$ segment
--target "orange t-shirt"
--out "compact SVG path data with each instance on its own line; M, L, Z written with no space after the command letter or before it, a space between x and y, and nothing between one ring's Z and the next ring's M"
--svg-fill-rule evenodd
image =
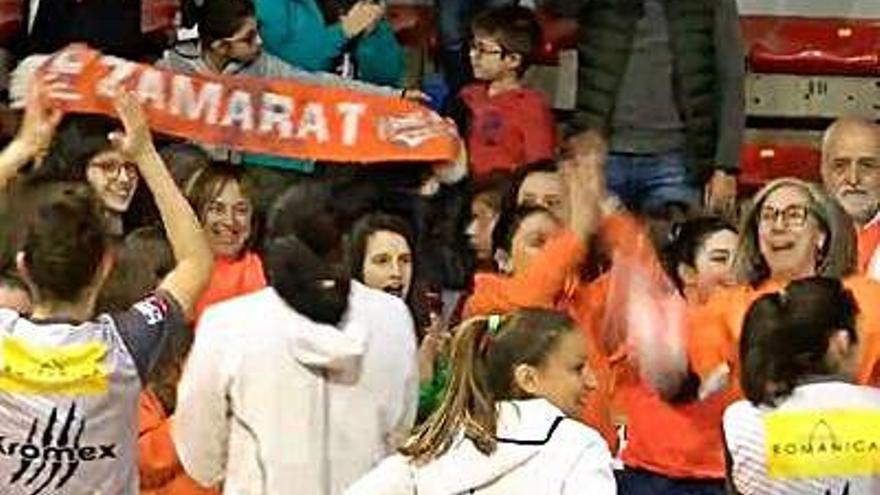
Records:
M783 289L784 283L769 281L756 288L741 286L719 291L703 306L694 311L688 325L688 355L693 368L702 380L709 380L721 366L726 365L730 370L730 380L734 388L739 390L739 339L746 314L751 304L763 294ZM863 276L852 276L843 281L845 287L852 292L860 311L858 322L860 359L856 379L859 384L880 384L880 302L880 284Z
M866 273L869 264L875 252L880 244L880 221L873 221L865 227L857 229L858 265L858 273L862 274Z
M568 312L587 336L589 362L597 378L598 387L589 397L582 410L581 419L601 433L614 452L618 442L614 420L615 402L614 398L617 376L626 371L626 352L622 349L607 350L601 334L609 279L603 276L593 281L584 283L579 280L578 269L585 259L587 250L582 240L570 232L565 232L550 240L524 271L511 278L492 274L479 274L475 277L474 292L465 307L465 316L494 313L503 313L524 307L539 307L560 309ZM636 255L651 243L633 219L625 215L613 215L602 225L601 234L615 254Z
M141 393L139 411L138 466L140 474L141 495L219 495L219 490L203 488L186 474L177 456L171 436L171 419L167 417L162 404L152 392L146 390Z
M627 443L621 456L625 466L642 469L673 478L702 479L723 479L726 475L721 424L725 408L738 398L732 389L716 394L702 401L696 401L680 404L670 404L662 399L643 382L629 384L619 384L617 393L618 399L626 412Z
M208 306L263 289L267 284L261 260L255 253L247 252L239 259L221 258L216 258L214 268L208 285L196 304L194 312L196 323Z
M567 310L585 331L588 338L588 359L597 379L598 387L588 398L582 411L581 419L601 433L613 450L616 450L617 437L611 414L611 399L613 382L610 364L597 350L597 345L588 327L593 318L591 314L579 314L571 309L565 300L564 288L573 275L575 269L585 256L586 250L583 244L574 234L565 233L550 240L542 251L535 258L528 269L518 276L508 277L492 274L478 274L475 278L473 294L466 303L464 313L465 317L495 313L506 313L522 307L541 307Z

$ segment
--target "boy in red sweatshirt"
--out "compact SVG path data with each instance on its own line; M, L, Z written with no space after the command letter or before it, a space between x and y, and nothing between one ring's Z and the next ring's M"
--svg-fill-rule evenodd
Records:
M536 90L523 87L522 77L530 63L531 56L541 39L541 29L532 11L524 7L508 6L486 10L473 21L470 55L476 81L461 90L451 112L456 117L466 137L471 161L471 173L477 180L494 171L512 171L525 164L553 158L557 142L557 133L552 111L544 95Z

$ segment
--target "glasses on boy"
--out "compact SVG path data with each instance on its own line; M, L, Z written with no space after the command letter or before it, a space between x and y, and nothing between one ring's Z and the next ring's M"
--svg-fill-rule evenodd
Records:
M509 53L508 51L502 47L493 47L481 42L477 40L471 40L470 45L470 51L481 56L495 56L502 57Z

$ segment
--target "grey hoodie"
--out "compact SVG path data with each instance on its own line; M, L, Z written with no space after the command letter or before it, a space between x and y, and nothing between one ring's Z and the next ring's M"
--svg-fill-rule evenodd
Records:
M309 72L295 67L264 51L255 60L247 64L231 62L224 68L222 75L239 75L260 78L289 79L304 83L336 88L348 89L368 94L390 96L401 96L401 90L393 87L380 86L343 78L334 74L322 72ZM201 56L201 47L198 42L192 41L179 44L172 48L165 51L161 60L156 63L157 67L183 73L210 74L214 73Z

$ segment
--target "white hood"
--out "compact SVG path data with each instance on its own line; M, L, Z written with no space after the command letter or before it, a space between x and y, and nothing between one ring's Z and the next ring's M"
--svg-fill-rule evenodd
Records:
M408 458L398 455L385 460L378 468L360 480L347 491L345 495L449 495L477 493L515 495L542 495L548 493L571 493L565 488L604 495L615 492L610 456L607 446L597 433L579 422L566 418L560 410L543 399L504 402L499 405L497 448L491 455L487 456L478 451L470 440L459 438L446 453L424 465L414 465Z
M538 454L565 415L545 400L502 402L498 408L497 449L488 457L477 449L472 442L462 437L452 446L448 452L437 460L415 470L415 480L417 491L420 495L443 495L465 493L475 488L486 486L503 477Z
M288 340L285 344L291 357L305 366L322 369L334 374L339 373L346 375L357 372L367 348L368 328L361 322L353 321L347 313L338 326L317 323L292 310L278 316L277 324L283 328L293 329L288 334ZM286 304L272 287L262 290L256 297L265 297L267 304L273 307Z

